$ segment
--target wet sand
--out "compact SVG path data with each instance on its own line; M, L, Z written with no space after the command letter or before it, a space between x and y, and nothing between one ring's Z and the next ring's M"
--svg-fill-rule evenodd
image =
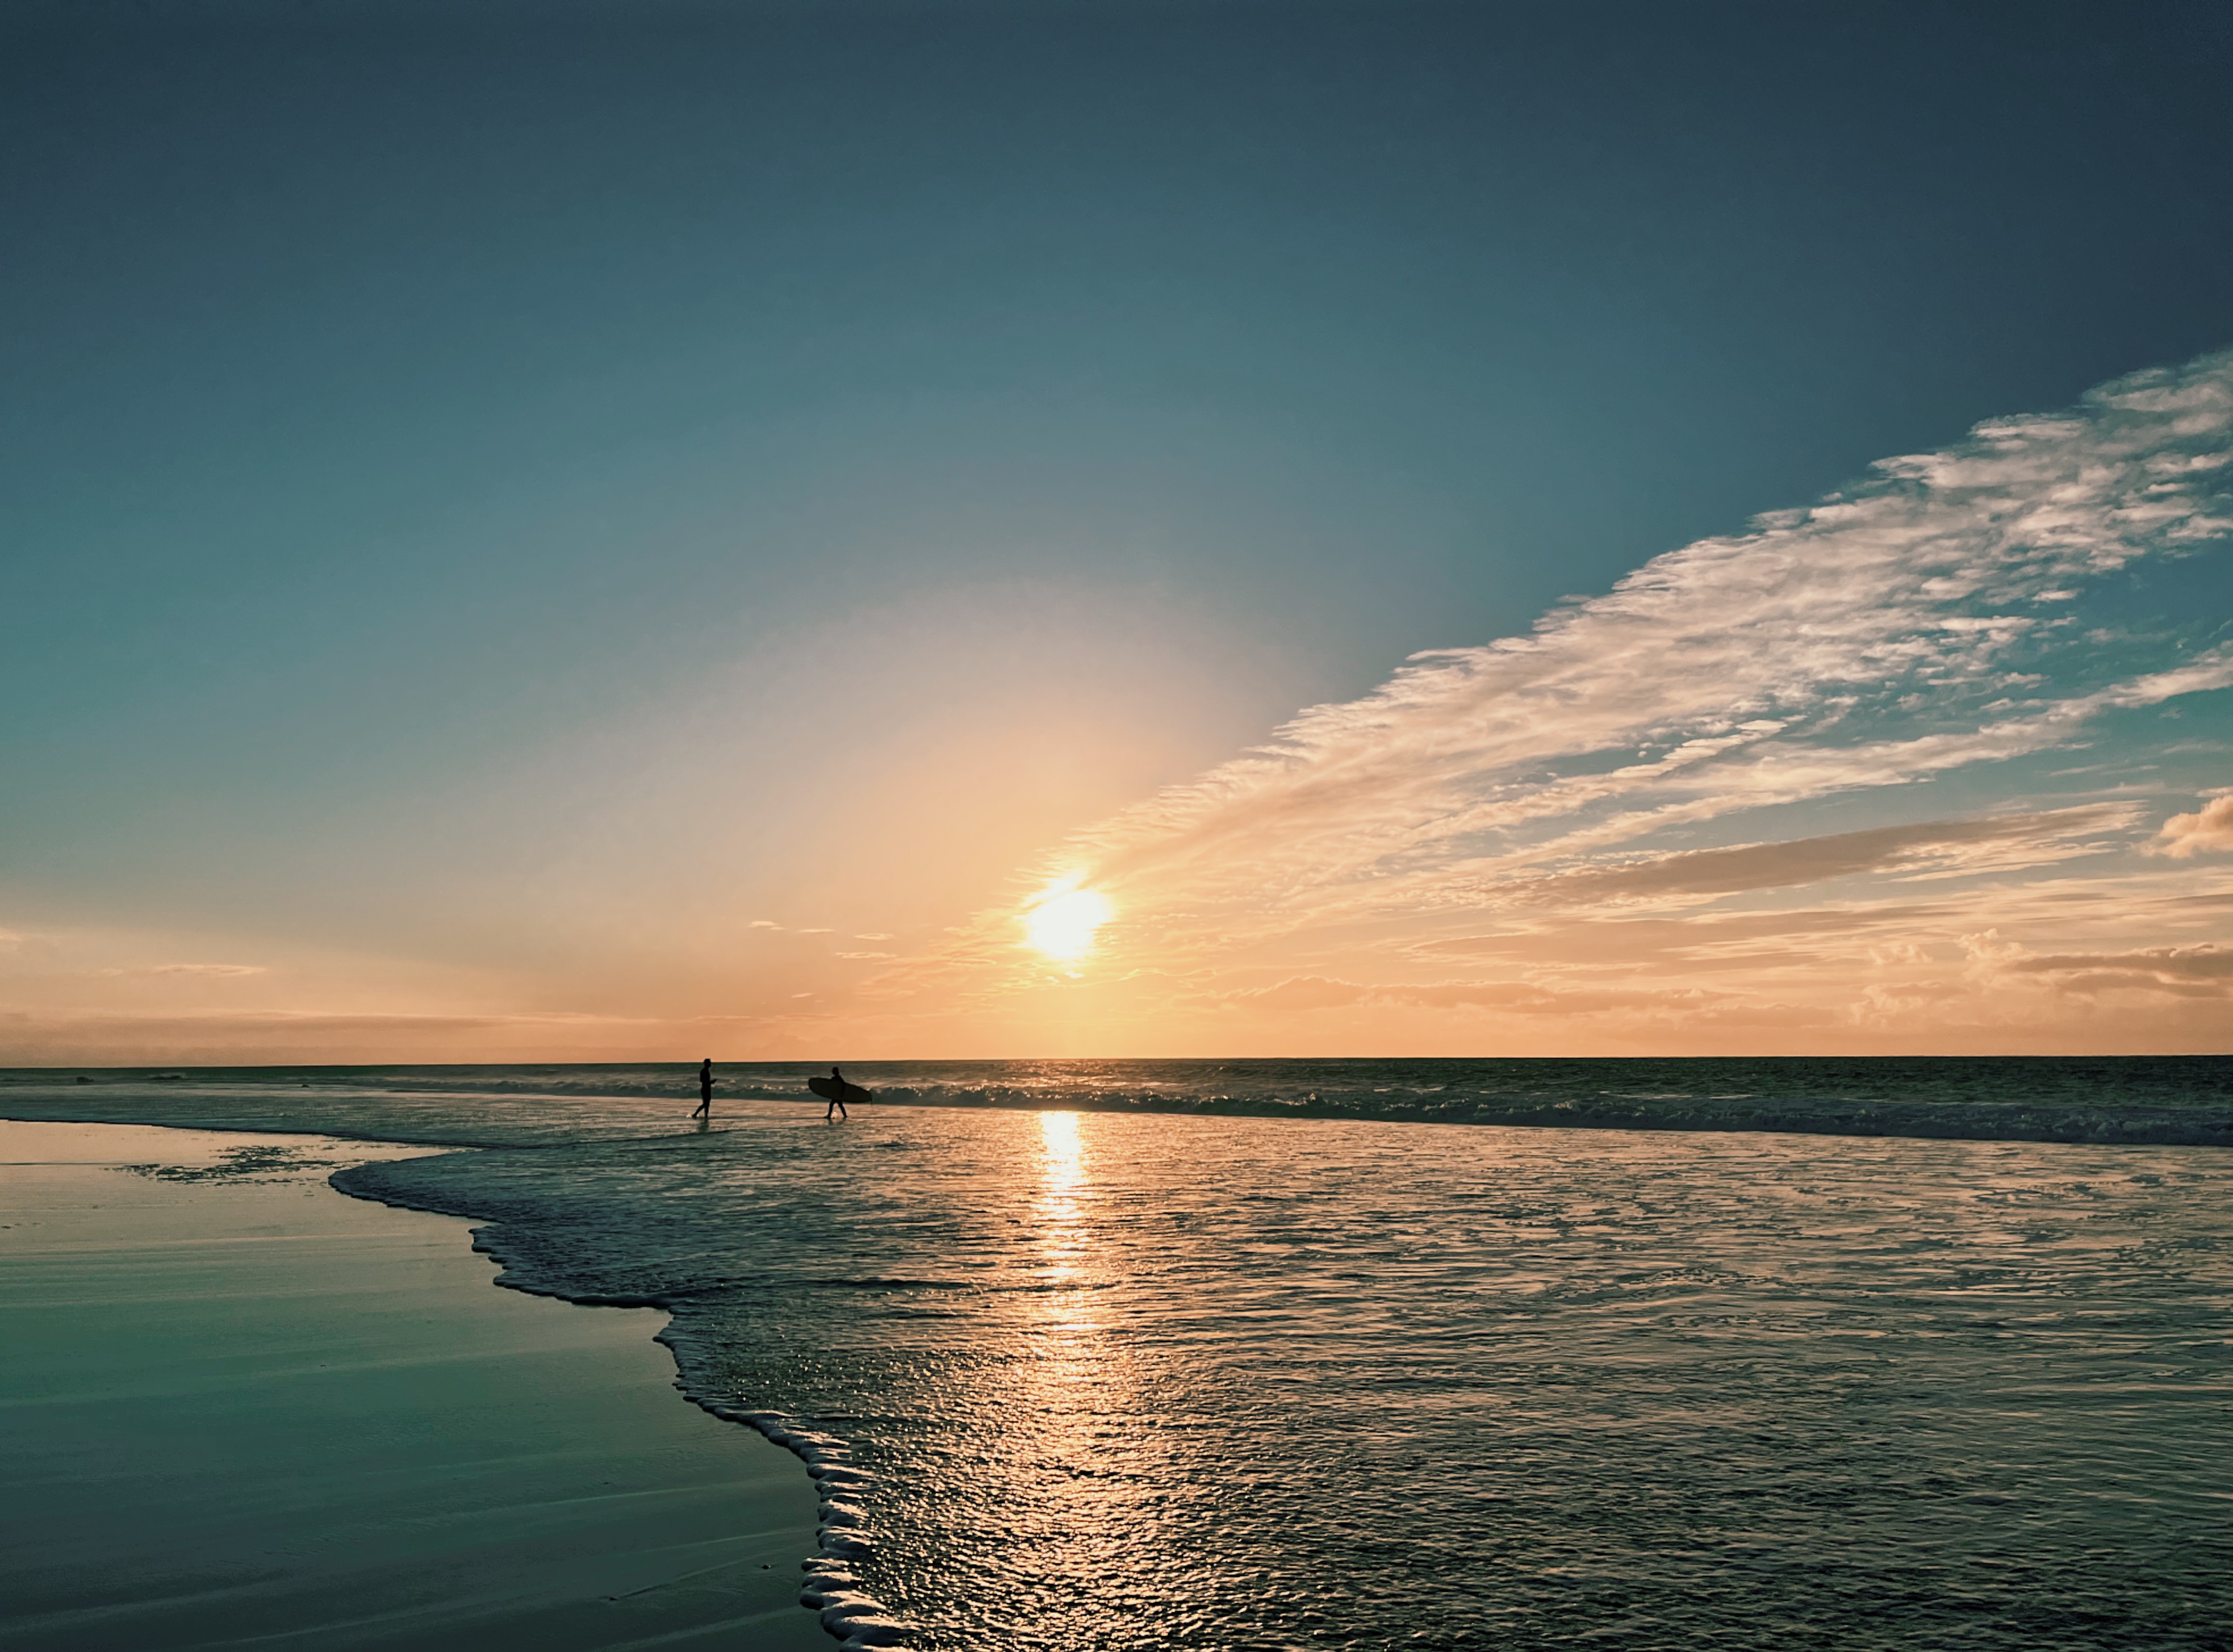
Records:
M822 1652L834 1644L798 1601L800 1559L814 1551L815 1497L798 1460L748 1430L706 1416L677 1395L656 1312L583 1308L492 1287L492 1265L470 1250L468 1223L348 1200L322 1182L334 1165L421 1149L125 1126L0 1124L0 1646L25 1652L159 1652L187 1648L602 1652L634 1648ZM168 1167L167 1177L123 1172L119 1162ZM286 1149L244 1161L239 1148Z

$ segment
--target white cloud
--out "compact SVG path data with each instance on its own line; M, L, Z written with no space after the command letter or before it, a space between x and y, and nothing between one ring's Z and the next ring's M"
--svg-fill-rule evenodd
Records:
M1237 936L1438 901L1469 902L1515 875L1585 866L1613 845L1734 814L1868 789L1891 788L2069 743L2100 717L2233 684L2233 645L2178 660L2091 645L2059 620L2082 582L2145 556L2187 554L2233 530L2226 490L2233 452L2233 355L2107 386L2073 415L1995 421L1944 452L1885 461L1869 480L1813 508L1761 517L1750 534L1702 542L1653 561L1605 595L1562 608L1526 637L1423 655L1370 696L1303 712L1264 746L1084 833L1054 859L1113 893L1130 919Z
M2157 852L2176 858L2185 858L2206 852L2233 852L2233 790L2212 797L2199 812L2175 815L2165 823L2158 836Z
M1363 699L1304 710L1263 745L1083 831L1016 877L1019 892L1067 876L1106 894L1115 909L1096 964L1113 983L1151 968L1277 983L1190 988L1187 1003L1276 1012L1388 1004L1473 1005L1514 1014L1676 1014L1790 1025L1904 1005L1942 1011L1960 940L2020 909L2029 936L2096 923L2095 886L2134 870L2142 805L2132 796L2040 798L2008 778L2018 759L2117 736L2126 761L2136 719L2233 686L2233 650L2101 622L2087 599L2132 563L2217 553L2233 533L2233 352L2105 386L2069 414L1991 421L1943 452L1887 460L1841 494L1657 558L1601 596L1569 602L1523 636L1422 654ZM1649 946L1656 985L1429 981L1364 985L1370 958L1452 964L1462 950L1515 970L1554 955L1610 974L1621 968L1611 928L1643 909L1678 914ZM1841 879L1899 888L1903 899L1782 946L1697 927L1731 907ZM987 911L940 955L887 972L882 990L1033 991L1039 974L1016 953L1012 909ZM2233 813L2215 803L2164 829L2164 852L2190 856L2233 831ZM1665 996L1678 968L1754 972L1741 1001ZM1960 783L1963 806L1917 807L1915 788ZM2182 925L2149 889L2119 908ZM1492 938L1452 932L1493 912L1511 927ZM1817 993L1811 1005L1764 997L1782 983ZM1945 908L1915 907L1921 887Z

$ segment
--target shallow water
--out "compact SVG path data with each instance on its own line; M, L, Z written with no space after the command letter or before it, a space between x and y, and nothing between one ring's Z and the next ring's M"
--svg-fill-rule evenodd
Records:
M2233 1612L2233 1160L2209 1150L1877 1141L882 1109L841 1127L772 1110L713 1135L410 1161L349 1174L356 1189L505 1219L491 1238L522 1283L583 1295L675 1300L683 1372L701 1399L837 1435L875 1480L858 1508L856 1586L936 1649L1778 1645L2147 1648L2221 1646Z
M419 1070L127 1083L0 1091L0 1112L29 1108L499 1144L346 1173L349 1190L478 1219L511 1284L583 1298L671 1304L677 1359L701 1404L795 1435L825 1478L828 1553L808 1583L840 1628L895 1618L930 1649L1541 1647L2218 1648L2233 1606L2233 1157L2219 1148L1675 1130L1563 1129L1215 1114L1214 1096L1291 1083L1298 1063L1180 1063L1199 1109L1156 1115L1110 1099L1110 1063L1014 1063L993 1074L1003 1106L866 1107L842 1126L789 1102L721 1100L713 1131L691 1131L684 1069ZM1815 1063L1821 1088L1985 1128L1999 1107L2130 1122L2152 1084L2157 1117L2213 1118L2228 1063L2118 1066L2122 1101L2024 1063L1950 1066L1906 1102L1886 1064ZM1422 1063L1331 1063L1356 1090L1391 1069L1420 1094ZM1606 1088L1602 1063L1567 1063L1564 1082ZM727 1074L780 1090L781 1073Z

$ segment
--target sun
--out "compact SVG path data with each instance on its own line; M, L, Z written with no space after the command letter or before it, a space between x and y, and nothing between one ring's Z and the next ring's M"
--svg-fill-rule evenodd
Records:
M1112 915L1108 899L1094 890L1058 885L1043 894L1038 901L1020 916L1030 944L1049 958L1064 962L1074 961L1091 949L1097 932Z

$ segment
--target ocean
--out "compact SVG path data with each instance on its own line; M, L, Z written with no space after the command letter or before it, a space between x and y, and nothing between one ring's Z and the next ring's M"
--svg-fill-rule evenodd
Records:
M801 1573L807 1598L843 1636L960 1652L1019 1649L1757 1648L2225 1648L2233 1612L2233 1059L2001 1060L849 1063L880 1101L826 1123L798 1064L727 1067L710 1130L693 1127L692 1067L283 1069L0 1076L0 1114L319 1130L478 1148L358 1167L335 1180L355 1195L475 1218L509 1285L579 1301L664 1305L682 1389L798 1450L824 1492L822 1549Z

